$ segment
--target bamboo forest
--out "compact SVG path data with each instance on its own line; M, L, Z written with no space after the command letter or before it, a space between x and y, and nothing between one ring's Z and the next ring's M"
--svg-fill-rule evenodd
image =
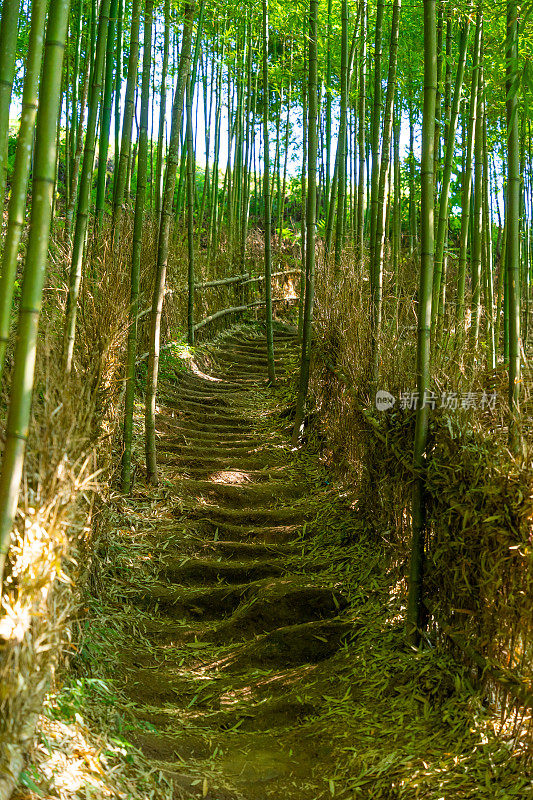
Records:
M533 800L533 0L0 0L0 800Z

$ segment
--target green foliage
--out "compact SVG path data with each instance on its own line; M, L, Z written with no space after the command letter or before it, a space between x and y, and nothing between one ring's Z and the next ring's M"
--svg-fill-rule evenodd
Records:
M109 684L101 679L84 677L74 680L71 684L67 684L56 698L54 703L49 702L45 707L46 712L51 718L70 722L78 719L83 713L87 702L97 699L99 704L112 708L117 702L117 698Z
M34 765L30 765L28 768L22 771L19 777L19 785L29 789L40 797L46 797L46 792L42 790L36 782L40 779L38 771Z
M186 359L190 356L194 355L195 348L186 344L186 335L178 331L178 340L162 348L159 359L159 375L161 380L176 380L187 368ZM138 392L142 392L146 381L147 367L147 359L143 359L137 367L136 374L136 383Z

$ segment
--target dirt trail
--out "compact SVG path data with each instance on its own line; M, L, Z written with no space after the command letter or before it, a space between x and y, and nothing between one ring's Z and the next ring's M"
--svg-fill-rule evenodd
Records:
M127 698L118 728L172 784L174 798L222 800L318 800L322 798L493 797L491 785L478 781L479 741L484 741L491 764L501 745L490 733L493 723L453 662L430 651L415 658L403 647L402 594L377 542L353 535L355 519L348 496L340 500L317 456L289 448L288 419L279 415L279 401L268 387L265 336L254 326L220 339L200 365L192 361L176 380L162 380L157 428L162 484L157 490L138 486L131 501L122 506L107 548L108 571L101 585L107 597L106 646L96 648L100 675L107 665L117 691ZM274 337L279 375L295 364L297 349L293 330L279 326ZM508 780L496 767L491 781Z
M297 538L311 514L305 500L315 489L292 470L293 457L285 434L260 430L252 396L264 387L267 376L265 339L251 335L225 338L215 349L210 371L186 371L175 384L162 382L158 453L169 482L168 491L175 496L175 512L182 515L185 502L187 523L180 537L151 531L152 564L147 567L146 586L127 587L126 601L149 613L144 620L142 641L122 654L123 689L135 704L135 715L151 729L131 734L130 739L173 778L177 796L205 796L209 798L285 798L299 788L299 797L315 798L326 788L323 775L313 779L314 761L324 743L297 737L298 723L316 714L315 705L302 699L303 682L338 651L355 628L343 595L313 562L307 575ZM295 350L295 336L291 330L277 329L275 337L278 371L283 374L285 357ZM203 759L207 778L197 784L197 773ZM188 773L182 761L194 760L194 774Z

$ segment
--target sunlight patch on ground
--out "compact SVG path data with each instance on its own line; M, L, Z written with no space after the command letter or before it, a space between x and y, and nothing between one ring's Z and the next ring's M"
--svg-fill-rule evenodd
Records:
M47 757L40 764L40 769L50 788L54 787L59 794L66 792L75 793L89 786L104 796L110 796L110 790L105 783L106 774L104 770L109 766L106 757L89 742L87 730L79 723L72 725L45 719L41 732L50 744L50 750L45 753L47 749L43 742L37 748L37 752ZM52 742L60 744L62 749L52 747ZM119 752L127 753L121 747Z
M241 688L232 690L220 695L220 704L222 708L228 708L237 705L243 701L247 700L252 701L253 697L252 686L246 686Z
M299 297L298 290L299 292L299 280L297 287L296 281L292 278L288 278L285 280L285 284L279 293L279 296L286 300L294 300Z
M227 470L225 471L221 471L211 474L208 479L211 482L216 484L235 485L241 485L246 483L250 483L252 479L249 473L238 470Z
M145 800L149 797L157 797L163 800L172 800L172 788L159 770L149 766L135 748L114 733L105 732L105 724L99 727L100 733L96 736L84 719L83 708L67 689L66 697L60 694L49 699L39 722L36 742L30 753L27 764L21 775L18 786L11 800L36 800L43 797L65 800L102 800L107 797L116 800Z
M218 382L223 382L222 379L205 373L201 370L196 363L191 360L189 363L190 368L194 375L208 381L213 382L220 383Z

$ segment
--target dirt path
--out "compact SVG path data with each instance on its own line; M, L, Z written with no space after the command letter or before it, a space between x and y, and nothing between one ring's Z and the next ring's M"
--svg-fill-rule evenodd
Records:
M100 674L107 669L117 691L126 699L117 727L172 784L175 798L207 797L213 800L316 800L320 798L491 797L494 783L518 785L505 764L493 760L502 744L488 733L492 722L461 671L448 659L430 652L415 657L404 648L400 594L380 548L359 533L348 495L341 499L316 455L291 451L286 420L276 410L280 402L266 386L266 350L263 336L253 327L221 339L201 365L192 361L176 380L162 380L158 421L158 450L163 476L160 489L137 488L131 501L122 506L104 547L107 570L100 589L108 605L103 616L95 620L95 642L87 659L98 661ZM279 375L294 362L297 351L293 331L279 327L275 339ZM485 769L485 758L493 764L489 783L477 771ZM476 745L485 741L482 757Z
M251 337L228 338L216 349L210 373L185 372L175 386L162 382L163 407L158 419L159 455L176 500L177 514L187 505L187 527L179 536L156 533L152 544L157 570L147 569L148 586L127 593L128 601L154 614L144 622L144 642L124 654L124 691L138 705L137 716L154 728L131 737L146 755L164 764L172 772L182 759L206 760L209 776L196 791L208 797L283 798L302 786L301 797L315 797L324 787L323 776L313 780L313 762L323 744L294 736L298 723L315 714L316 706L301 697L318 664L324 664L337 652L354 627L344 595L313 565L308 575L301 560L301 546L295 540L310 515L306 499L315 488L295 476L286 436L260 429L253 395L264 385L267 373L265 342ZM293 333L279 330L276 335L277 368L283 373L284 357L296 347ZM177 785L189 788L195 779L180 768L174 779Z

